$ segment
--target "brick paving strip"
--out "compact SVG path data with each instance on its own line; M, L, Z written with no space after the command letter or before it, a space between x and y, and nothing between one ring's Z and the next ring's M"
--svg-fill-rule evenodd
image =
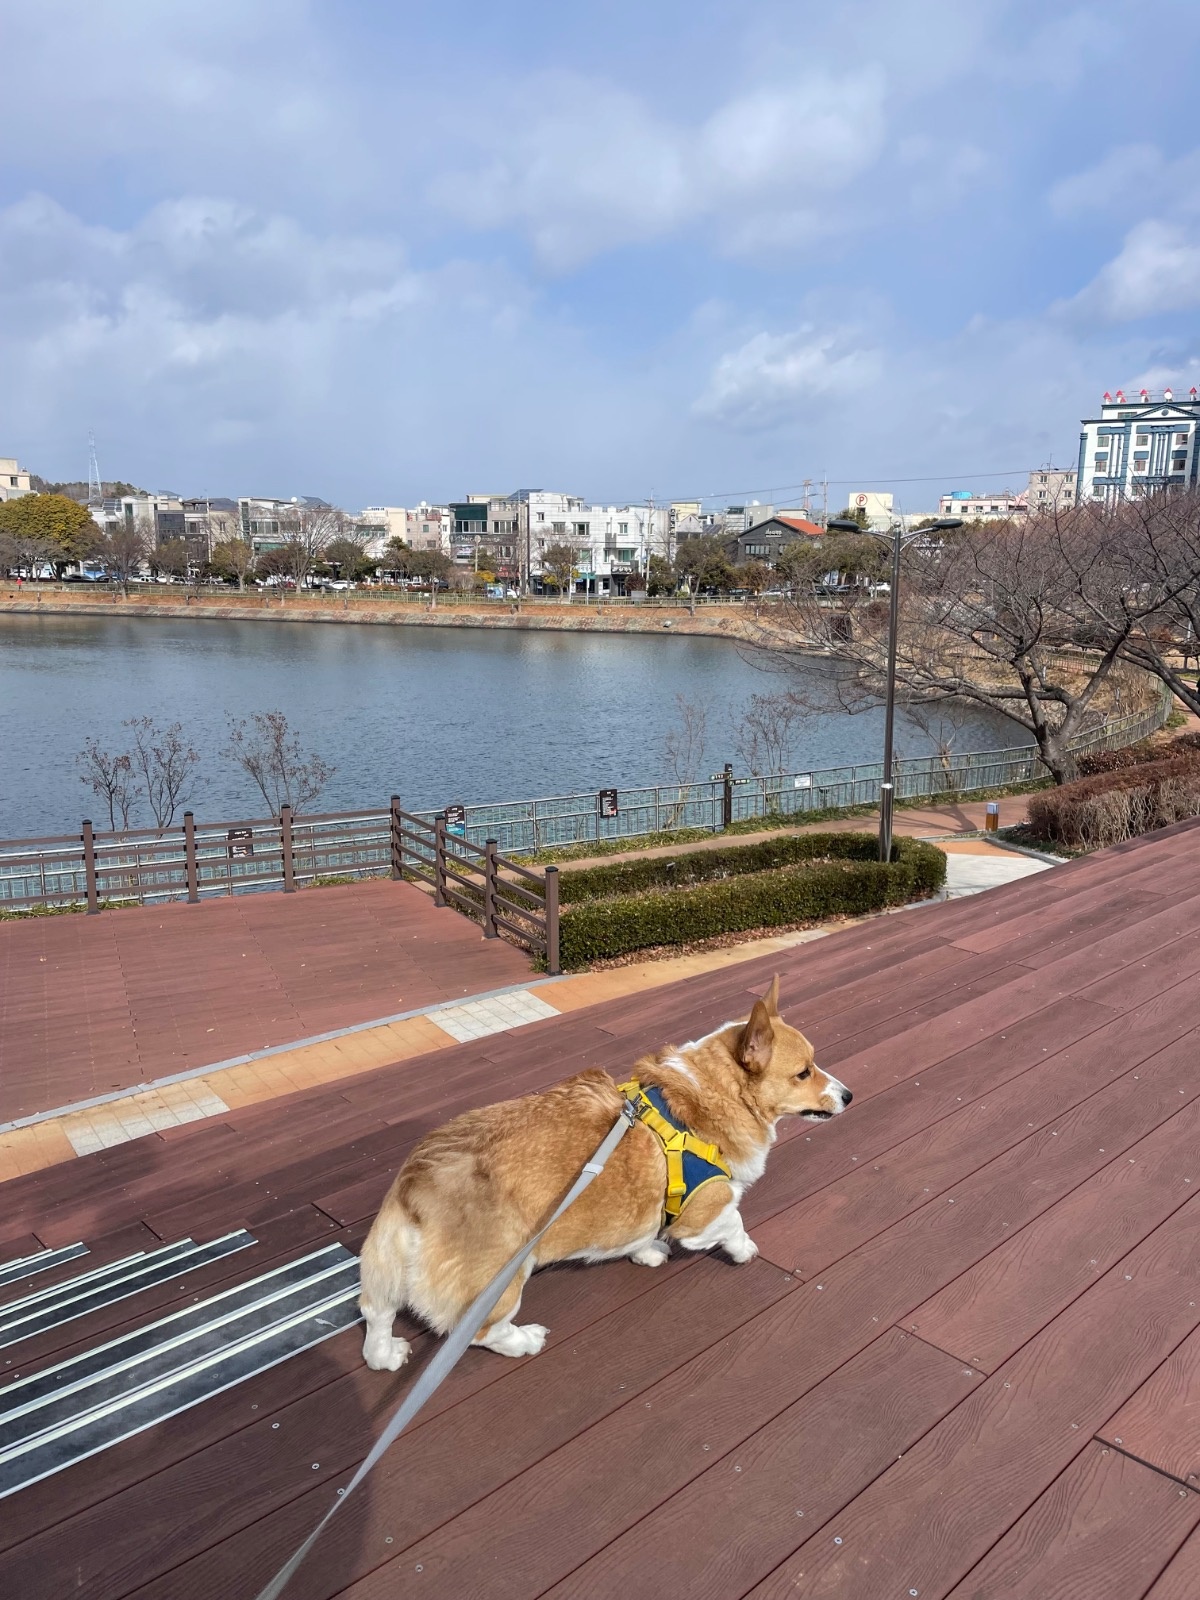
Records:
M522 1027L581 1008L660 987L827 937L862 919L832 921L820 927L619 968L552 979L545 978L346 1027L285 1044L276 1045L0 1125L0 1181L131 1140L449 1047ZM999 849L983 839L962 838L942 842L951 859L949 896L969 893L1045 869L1045 863ZM986 881L974 881L969 866L986 856ZM956 888L960 862L968 871L968 879Z

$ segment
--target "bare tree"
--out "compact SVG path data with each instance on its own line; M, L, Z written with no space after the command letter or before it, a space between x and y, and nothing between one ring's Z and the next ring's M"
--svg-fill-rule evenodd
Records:
M1103 638L1117 640L1124 659L1156 676L1192 713L1200 715L1200 681L1186 673L1188 658L1200 652L1200 495L1171 491L1120 504L1107 520L1111 529L1113 553L1122 577L1096 621Z
M328 546L343 535L346 525L345 514L331 507L298 505L281 520L281 544L275 552L279 569L292 579L297 590L303 588L317 563L321 561Z
M130 581L140 570L152 547L152 540L146 526L140 521L135 523L119 522L112 527L98 540L97 551L111 577L120 583L126 592Z
M148 553L147 559L152 571L157 574L186 580L189 570L189 553L186 541L181 538L166 541L155 546Z
M61 560L61 553L56 545L50 540L29 529L19 529L12 531L0 531L0 569L36 578L43 567L53 567L55 560Z
M106 806L111 830L128 829L132 812L142 792L137 783L131 756L128 752L115 753L102 749L96 739L88 737L77 759L81 780Z
M790 769L795 732L814 715L813 709L795 692L755 693L737 717L734 728L734 750L752 774L759 778L780 774Z
M254 712L249 719L230 719L228 742L224 753L249 775L258 788L270 813L277 816L286 803L297 813L312 804L333 777L336 768L318 755L305 752L283 711Z
M1087 510L1017 522L967 526L941 540L913 539L906 552L901 589L896 672L897 696L910 705L963 701L997 712L1030 733L1048 770L1060 784L1076 774L1071 742L1093 725L1116 666L1137 626L1138 607L1122 610L1115 597L1123 587L1110 528L1101 517ZM813 596L792 601L788 609L794 638L783 654L819 650L852 670L837 682L843 708L857 710L881 703L885 692L889 626L887 605L867 603L861 591L832 601ZM780 647L764 630L760 643Z
M944 701L931 704L908 704L905 709L906 719L926 736L942 769L943 787L948 790L954 788L953 769L953 753L956 740L969 720L969 709L960 702Z
M220 541L212 547L211 564L213 570L219 577L236 579L239 590L244 590L246 577L255 565L253 551L249 542L238 536Z
M172 824L200 755L184 739L180 722L160 727L151 717L127 719L122 725L133 731L133 746L130 759L160 834Z
M709 708L705 702L692 700L677 692L675 696L678 720L665 734L663 746L665 756L677 783L682 787L695 782L703 766L708 746L708 726Z
M579 552L574 544L567 542L561 535L541 552L540 561L543 575L551 581L568 604L571 600L575 570Z

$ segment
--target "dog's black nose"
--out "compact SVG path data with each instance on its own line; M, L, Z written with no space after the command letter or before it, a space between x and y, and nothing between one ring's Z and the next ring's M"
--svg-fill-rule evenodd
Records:
M852 1092L848 1089L844 1088L842 1092L843 1096L843 1106L847 1106L852 1102L853 1096Z

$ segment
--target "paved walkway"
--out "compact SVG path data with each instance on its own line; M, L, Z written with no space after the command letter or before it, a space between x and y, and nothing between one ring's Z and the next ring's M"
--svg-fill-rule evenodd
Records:
M462 916L434 908L429 898L411 885L372 881L287 894L241 895L228 900L0 922L0 1123L370 1019L403 1013L521 983L531 975L531 961L502 940L484 940L478 927Z
M782 835L821 832L877 832L879 824L878 811L862 815L740 834L714 834L710 838L690 843L638 849L564 861L561 869L567 871L628 860L677 854L681 851L735 847L778 838ZM940 840L950 835L980 832L985 828L987 802L978 801L942 806L926 805L902 808L894 813L894 834ZM1014 827L1026 821L1028 816L1028 796L1010 796L999 802L999 827Z

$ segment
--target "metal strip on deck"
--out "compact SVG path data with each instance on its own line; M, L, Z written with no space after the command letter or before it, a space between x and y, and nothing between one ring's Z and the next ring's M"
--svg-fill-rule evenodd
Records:
M240 1229L202 1246L189 1238L148 1254L139 1254L0 1308L0 1347L4 1347L121 1300L256 1243L246 1230Z
M17 1281L65 1263L89 1253L86 1245L80 1242L60 1248L47 1249L29 1256L12 1260L0 1265L0 1288Z
M341 1245L333 1245L0 1390L0 1498L76 1463L245 1380L358 1322L359 1260Z

